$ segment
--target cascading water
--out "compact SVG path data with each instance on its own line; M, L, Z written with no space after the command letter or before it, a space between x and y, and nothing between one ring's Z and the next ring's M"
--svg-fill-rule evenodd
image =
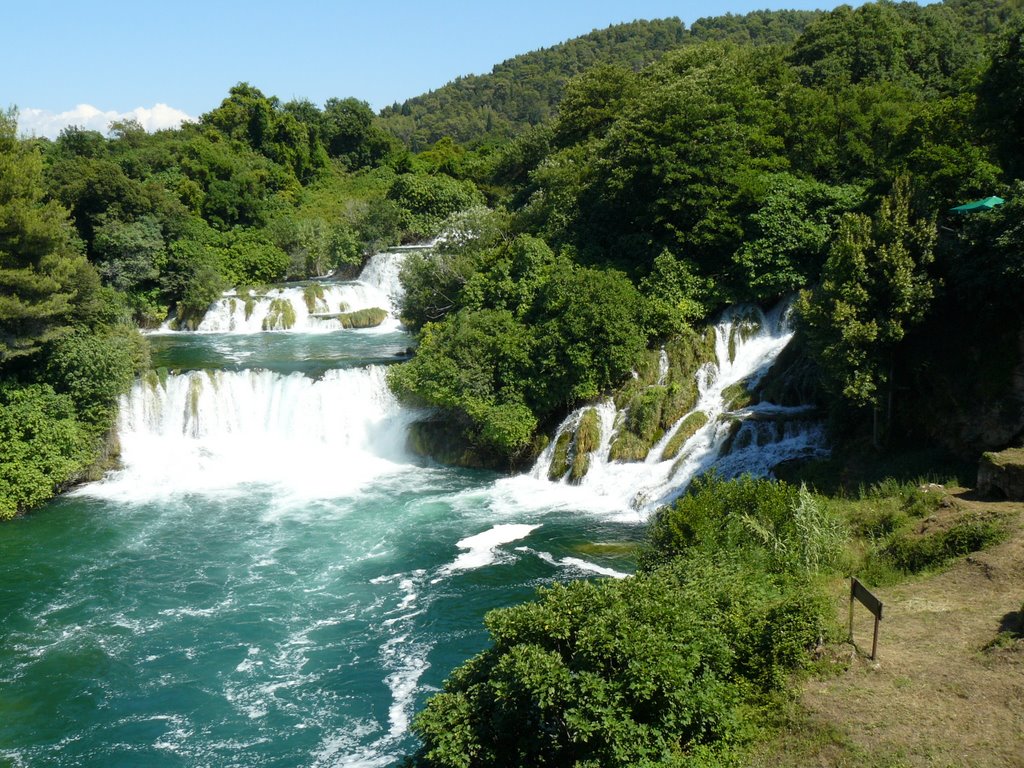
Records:
M770 475L772 468L787 460L827 455L824 427L808 408L784 407L765 402L729 411L725 393L739 385L753 390L794 334L788 321L788 304L781 304L766 315L754 306L729 309L715 327L715 362L704 365L697 373L698 400L694 408L677 420L639 462L611 461L611 444L625 417L610 399L575 411L561 424L552 443L539 458L528 477L546 485L559 437L576 431L583 413L592 409L597 413L602 437L590 459L587 473L576 485L562 477L556 492L565 504L585 504L630 518L645 519L653 510L682 494L693 478L713 467L724 478L743 474ZM664 452L675 436L696 415L704 424L684 441L676 454L667 458ZM666 352L661 349L657 385L665 384L668 367ZM526 483L525 479L514 479L512 483Z
M122 469L53 503L46 511L0 528L0 622L7 636L0 648L0 763L22 765L389 766L416 747L408 728L413 714L453 668L485 646L482 617L487 610L527 599L538 585L581 576L621 577L634 568L628 544L644 536L639 522L659 499L672 497L731 440L729 474L797 452L821 447L790 413L763 404L727 414L720 398L728 384L759 375L788 339L781 312L763 319L762 332L734 335L728 318L718 329L718 363L702 369L699 404L711 417L673 461L660 461L656 445L645 462L625 464L607 459L620 415L610 401L595 406L601 439L580 485L549 481L544 457L531 474L513 477L427 465L404 452L406 425L420 414L398 406L385 386L386 368L409 344L392 315L401 252L373 259L358 281L335 288L364 291L392 313L383 328L325 333L316 320L290 333L257 333L263 320L246 326L227 296L212 311L223 332L154 334L155 373L136 384L121 408ZM301 290L291 300L298 318L307 298ZM662 355L658 382L666 382L668 359ZM581 409L562 428L574 428L585 416Z
M228 291L209 308L196 330L202 333L257 333L263 331L287 330L304 333L337 331L344 327L337 315L372 309L386 310L391 317L379 327L385 331L396 331L399 323L394 315L395 303L400 291L398 275L404 252L397 251L377 254L370 259L357 280L344 282L327 279L273 288L261 295L246 289L241 295L237 290ZM173 321L168 321L160 330L165 333L173 330Z

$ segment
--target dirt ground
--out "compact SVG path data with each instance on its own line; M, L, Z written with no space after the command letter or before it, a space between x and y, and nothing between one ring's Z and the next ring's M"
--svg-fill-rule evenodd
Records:
M964 491L952 493L956 507L966 512L1006 515L1012 533L1006 542L967 557L940 574L915 578L893 587L873 590L884 603L877 660L869 661L873 620L866 608L856 605L854 630L857 652L849 645L828 648L841 671L834 676L809 680L787 714L782 736L752 757L755 766L913 767L944 768L955 766L1024 768L1024 554L1024 504L981 500ZM848 615L848 598L837 598L837 611L845 623Z

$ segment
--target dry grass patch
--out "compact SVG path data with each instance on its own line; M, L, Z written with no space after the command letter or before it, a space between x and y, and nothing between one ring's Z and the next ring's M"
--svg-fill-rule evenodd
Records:
M784 726L779 737L752 756L753 766L831 766L937 768L959 766L1012 768L1024 766L1024 642L1020 638L1024 596L1024 503L984 502L961 490L928 523L933 529L950 530L959 515L1005 519L1009 534L1004 542L961 559L940 574L915 577L894 586L873 590L886 603L877 662L846 645L828 648L838 675L806 682L797 701L783 713ZM854 634L860 649L870 649L872 619L865 609L857 607ZM848 589L845 583L836 585L836 610L845 621Z

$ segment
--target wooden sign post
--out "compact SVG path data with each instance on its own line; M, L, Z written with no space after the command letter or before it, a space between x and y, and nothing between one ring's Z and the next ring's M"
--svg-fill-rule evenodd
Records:
M856 647L853 637L853 624L854 602L856 600L866 607L874 616L874 628L871 654L869 659L876 660L879 631L879 625L883 615L883 603L860 583L856 578L851 578L851 584L849 614L849 642Z

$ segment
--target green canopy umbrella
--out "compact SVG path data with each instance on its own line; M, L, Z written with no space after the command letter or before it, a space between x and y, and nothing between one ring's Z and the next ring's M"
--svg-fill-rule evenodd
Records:
M997 196L991 196L983 199L974 201L957 206L950 209L951 212L963 214L991 210L995 207L1004 203L1003 199Z

